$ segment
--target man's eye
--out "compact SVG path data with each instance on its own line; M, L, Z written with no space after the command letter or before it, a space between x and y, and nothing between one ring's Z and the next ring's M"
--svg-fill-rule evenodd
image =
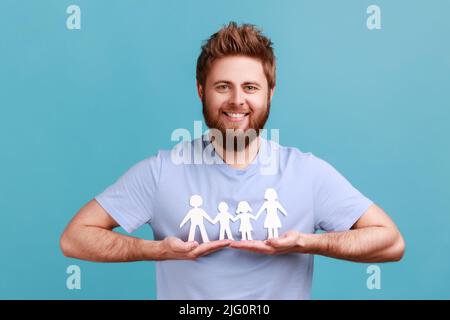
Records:
M220 85L216 87L217 89L222 91L228 89L228 85Z
M246 89L250 91L256 91L258 88L254 86L246 86Z

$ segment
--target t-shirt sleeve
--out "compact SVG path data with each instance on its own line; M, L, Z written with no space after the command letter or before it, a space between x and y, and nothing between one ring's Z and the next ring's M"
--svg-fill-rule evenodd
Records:
M153 209L154 205L155 195L157 188L160 170L160 164L161 160L159 155L138 162L122 175L117 181L94 198L123 229L130 233L146 223L150 223L154 214Z
M327 162L313 155L314 177L313 185L314 193L314 211L315 229L329 232L348 231L354 224L367 210L374 203L359 191L341 174L331 165Z

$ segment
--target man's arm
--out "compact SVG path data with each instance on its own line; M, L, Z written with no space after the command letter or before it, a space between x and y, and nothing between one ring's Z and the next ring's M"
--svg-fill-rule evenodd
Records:
M241 249L269 254L287 253L294 252L322 255L335 258L359 262L376 262L399 261L403 256L405 248L405 243L399 231L394 223L384 211L376 205L372 205L358 221L354 225L351 230L343 232L338 232L319 234L303 234L296 231L288 231L280 238L263 241L251 241L239 243L234 243L230 246Z
M317 234L310 235L306 237L298 237L300 251L307 249L309 253L318 254L335 258L359 262L378 262L399 261L403 257L405 249L405 243L399 231L394 223L384 211L378 205L372 205L366 212L353 226L351 230L344 232Z
M146 260L184 259L192 260L204 255L211 253L223 247L228 246L229 241L225 240L221 241L215 241L200 245L196 242L186 242L174 237L168 237L161 241L156 241L146 240L124 235L113 231L119 225L94 199L89 202L79 211L66 228L60 239L61 250L65 256L85 260L101 262L122 262Z

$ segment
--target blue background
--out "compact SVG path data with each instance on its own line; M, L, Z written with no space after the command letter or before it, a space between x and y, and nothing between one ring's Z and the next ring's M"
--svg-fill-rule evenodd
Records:
M175 128L186 128L193 132L193 120L202 120L201 107L195 91L195 63L203 40L231 20L256 24L273 40L278 60L278 81L267 128L280 128L280 143L312 152L330 162L359 189L386 210L399 226L407 242L406 256L399 264L380 264L382 290L367 290L367 265L316 257L313 293L315 299L342 298L370 299L450 298L450 197L448 184L450 180L450 149L448 124L450 119L450 1L297 1L179 1L105 1L33 1L1 0L0 5L0 212L1 216L0 261L0 298L54 298L67 299L116 298L155 299L155 264L151 262L116 264L91 263L65 258L59 250L59 237L65 226L79 208L113 182L136 162L173 145L169 137ZM370 31L366 26L366 9L371 3L381 6L382 29ZM82 290L67 290L65 269L72 264L80 265ZM66 9L71 3L81 7L81 30L68 30ZM144 226L134 234L151 240L151 230Z

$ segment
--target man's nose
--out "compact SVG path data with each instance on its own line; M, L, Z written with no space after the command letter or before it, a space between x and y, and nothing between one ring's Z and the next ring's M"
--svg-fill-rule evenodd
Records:
M232 91L232 94L230 102L235 105L239 106L240 105L244 105L245 99L245 93L241 91L243 90L237 89Z

